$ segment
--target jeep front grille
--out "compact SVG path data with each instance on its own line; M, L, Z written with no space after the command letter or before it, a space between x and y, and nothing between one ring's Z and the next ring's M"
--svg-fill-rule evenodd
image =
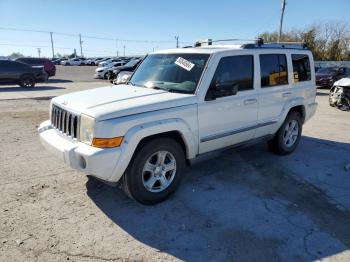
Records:
M54 128L58 130L64 134L73 138L76 139L78 138L79 118L79 115L73 113L63 109L55 105L52 105L51 118L51 123Z

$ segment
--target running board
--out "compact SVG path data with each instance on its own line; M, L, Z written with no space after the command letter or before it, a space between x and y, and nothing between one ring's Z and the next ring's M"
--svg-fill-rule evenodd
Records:
M192 166L198 164L203 161L217 157L225 151L231 150L234 149L238 149L248 147L259 143L268 141L274 137L274 135L268 135L261 137L252 139L248 141L246 141L232 145L222 148L212 151L200 154L198 154L195 158L191 159L188 160L189 165Z

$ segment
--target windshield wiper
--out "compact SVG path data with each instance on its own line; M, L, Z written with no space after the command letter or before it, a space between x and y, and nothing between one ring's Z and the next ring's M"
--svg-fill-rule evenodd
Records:
M163 90L168 92L172 91L171 90L165 87L155 86L150 87L157 90Z
M136 84L130 81L129 81L125 84L139 87L144 87L144 86Z

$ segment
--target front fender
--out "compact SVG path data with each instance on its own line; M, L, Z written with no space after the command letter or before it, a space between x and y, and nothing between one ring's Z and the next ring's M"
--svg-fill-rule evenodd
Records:
M193 131L185 121L181 119L168 119L166 120L161 120L135 126L128 130L129 131L125 134L123 142L121 146L121 152L120 157L116 166L109 180L115 182L119 180L124 173L131 160L138 145L142 139L150 136L159 134L171 131L178 131L181 135L185 144L186 148L186 158L190 159L195 157L197 153L198 149L198 139L195 135Z

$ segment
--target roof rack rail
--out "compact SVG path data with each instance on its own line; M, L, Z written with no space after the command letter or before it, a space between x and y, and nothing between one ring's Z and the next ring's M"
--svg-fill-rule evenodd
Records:
M217 40L207 39L199 40L195 42L194 47L208 46L212 45L213 43L222 42L242 41L250 41L255 42L255 44L259 45L263 44L263 40L262 38L252 39L243 39L233 38L231 39L223 39Z
M234 38L230 39L223 39L219 40L205 39L196 41L194 47L209 46L213 45L213 43L221 42L242 41L249 41L254 43L247 43L242 45L241 48L248 49L258 48L262 48L291 49L301 49L308 50L306 43L302 42L276 42L278 43L272 42L264 43L264 39L263 38L251 39L243 39Z
M302 42L271 42L265 43L262 41L263 42L259 45L255 44L246 44L242 45L242 48L246 49L259 48L275 48L282 49L280 48L287 49L303 49L308 50L306 43Z

